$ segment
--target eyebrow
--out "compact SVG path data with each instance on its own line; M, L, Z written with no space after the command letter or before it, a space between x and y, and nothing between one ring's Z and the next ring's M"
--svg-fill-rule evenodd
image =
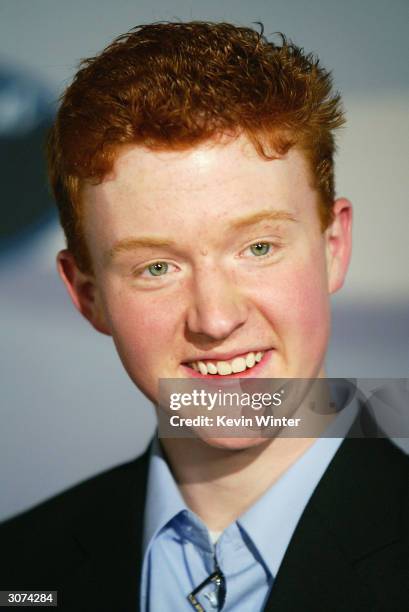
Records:
M138 248L156 248L160 247L164 248L173 246L174 242L164 239L146 236L148 237L136 238L132 237L125 238L117 242L107 253L107 261L112 260L116 255L121 253L135 250Z
M106 256L107 261L111 261L118 254L135 250L139 248L168 248L176 246L176 242L152 236L147 236L138 238L132 237L125 238L115 243L113 247L107 251ZM264 210L238 218L231 223L230 228L236 230L245 228L266 221L275 221L273 222L285 221L296 222L297 220L292 214L282 210Z
M239 218L234 221L231 226L234 229L241 229L245 227L257 224L264 221L272 221L276 222L281 221L285 221L296 222L297 220L295 216L288 212L283 210L264 210Z

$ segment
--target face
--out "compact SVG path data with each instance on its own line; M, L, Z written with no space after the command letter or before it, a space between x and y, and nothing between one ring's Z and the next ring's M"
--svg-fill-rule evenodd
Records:
M112 335L122 362L135 384L153 401L158 398L158 378L178 378L227 375L258 377L302 378L324 376L323 363L330 330L329 295L342 285L349 258L351 209L348 200L335 202L335 221L323 234L320 227L317 192L312 188L307 163L302 153L293 148L285 157L271 161L263 160L246 139L242 137L223 144L205 144L187 152L154 152L137 146L124 150L118 157L112 173L101 184L86 187L83 194L85 234L96 274L91 278L78 271L69 253L60 253L60 270L76 305L100 331Z

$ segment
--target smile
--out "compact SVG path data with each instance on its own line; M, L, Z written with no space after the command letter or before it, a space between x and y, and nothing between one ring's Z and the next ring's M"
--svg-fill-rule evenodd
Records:
M203 375L217 375L224 376L243 372L252 368L259 362L260 362L264 355L263 350L258 352L250 352L244 355L236 357L230 360L207 360L190 362L188 366Z

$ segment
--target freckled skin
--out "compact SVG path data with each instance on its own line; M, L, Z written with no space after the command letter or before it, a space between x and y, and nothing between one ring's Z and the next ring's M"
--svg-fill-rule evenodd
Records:
M99 330L112 335L122 362L135 384L154 402L157 397L157 380L162 377L177 378L186 376L182 363L201 353L213 351L228 352L274 347L272 355L258 375L264 377L315 377L324 375L324 359L330 331L329 295L341 286L347 269L350 245L350 204L345 199L335 202L335 223L324 234L320 228L317 194L312 188L307 164L301 151L292 150L282 159L266 161L242 137L224 144L204 145L188 152L154 152L138 147L127 148L118 156L112 176L95 186L84 189L85 231L95 269L95 278L91 278L93 301L81 306L81 292L77 289L76 304ZM143 236L174 240L176 247L158 247L120 254L108 264L105 255L119 239ZM296 218L295 222L265 222L237 232L229 229L235 219L266 209L287 211ZM250 253L249 244L271 241L273 255L263 260ZM156 261L168 262L168 274L156 278L149 276L145 268Z

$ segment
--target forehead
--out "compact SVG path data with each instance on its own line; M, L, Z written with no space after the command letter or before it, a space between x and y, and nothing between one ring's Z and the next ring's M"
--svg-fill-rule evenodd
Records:
M104 242L105 248L110 248L113 241L123 239L136 233L163 236L176 233L210 235L220 234L224 225L234 224L236 220L261 211L280 211L289 215L307 219L312 216L317 219L317 195L311 185L309 167L304 154L296 149L292 149L284 156L269 160L262 158L246 138L241 137L226 143L207 143L187 151L154 151L138 146L127 148L118 155L112 171L99 185L86 186L83 193L85 228L87 238L95 245L96 240Z
M258 153L251 142L244 135L236 138L206 142L196 147L182 151L173 151L169 150L155 151L142 146L129 146L119 151L111 172L95 190L108 195L112 194L116 196L138 189L140 196L144 198L153 192L156 194L162 190L166 192L171 188L175 188L178 192L200 192L211 189L216 190L234 188L234 184L247 183L250 189L254 190L256 181L261 180L261 187L277 187L280 181L280 190L285 190L290 173L292 179L308 180L309 168L305 154L295 148L291 149L288 154L281 156L272 152L272 159L266 159ZM95 188L89 187L91 191Z

